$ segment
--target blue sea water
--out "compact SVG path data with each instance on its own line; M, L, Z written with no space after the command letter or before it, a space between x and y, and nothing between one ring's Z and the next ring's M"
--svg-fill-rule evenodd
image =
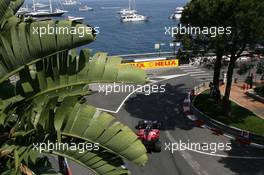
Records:
M95 9L92 11L79 12L79 5L73 6L59 6L70 12L64 15L65 16L85 17L85 22L94 27L99 27L100 32L97 36L97 40L87 46L95 51L101 51L108 52L110 55L139 53L150 52L155 52L154 44L161 42L166 44L162 47L162 51L171 51L172 49L168 44L173 40L169 35L165 35L165 27L176 26L179 21L168 19L168 18L176 7L185 5L188 0L136 0L136 7L139 13L151 17L148 22L121 23L119 16L116 12L121 8L128 7L128 0L80 0L81 5L87 5ZM49 2L46 0L39 0L39 2Z

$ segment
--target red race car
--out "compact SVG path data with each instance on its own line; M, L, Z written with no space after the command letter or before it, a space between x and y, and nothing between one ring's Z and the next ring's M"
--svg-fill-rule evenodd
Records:
M161 122L155 121L151 121L141 120L140 122L139 120L137 127L136 125L136 129L138 129L137 134L139 138L145 146L147 148L148 152L161 152L161 143L159 139L161 126Z

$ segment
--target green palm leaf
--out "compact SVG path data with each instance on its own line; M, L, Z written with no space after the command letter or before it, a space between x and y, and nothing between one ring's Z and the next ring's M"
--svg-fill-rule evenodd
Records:
M84 95L88 93L87 89L83 88L86 84L98 82L114 82L137 83L141 84L146 82L146 75L144 71L132 66L121 66L121 58L117 57L109 57L104 53L96 53L91 60L89 50L85 49L81 51L80 56L72 54L72 53L68 55L67 52L62 52L38 61L37 62L18 71L16 75L23 78L14 83L8 82L0 84L0 90L5 93L1 94L0 98L7 99L19 95L23 97L32 99L35 97L49 92L51 97L52 92L56 95L66 96L72 92L79 92L80 95Z
M1 0L0 5L0 23L1 29L3 28L4 24L6 24L10 17L14 17L13 16L18 10L22 5L24 2L24 0Z
M2 23L6 18L6 13L8 8L10 4L10 0L1 0L0 3L0 24L2 24Z
M99 151L93 152L95 151L91 151L84 153L79 153L79 151L56 151L52 152L52 154L62 156L70 159L80 164L93 171L94 173L102 175L120 175L129 174L128 170L121 167L124 163L122 159L118 156L114 154L104 150L103 151Z
M107 113L99 111L96 108L80 102L79 98L90 93L87 84L97 82L114 82L137 83L141 84L146 82L146 76L145 72L135 67L121 65L122 58L118 57L108 57L106 53L98 53L91 57L89 49L82 49L79 55L75 50L60 52L51 56L46 57L24 67L13 74L19 78L16 82L6 81L0 85L0 89L3 93L0 98L5 99L0 106L3 110L0 111L1 117L5 116L1 123L6 123L9 119L10 114L17 113L20 119L20 124L16 128L16 132L12 135L25 137L33 129L37 131L40 125L43 131L48 131L52 133L58 133L57 141L61 142L66 138L82 140L82 142L99 143L99 152L92 151L81 154L77 151L53 151L52 154L63 156L71 159L90 168L98 174L127 174L129 170L119 167L124 164L120 156L140 165L144 165L147 160L146 149L134 133L126 126L116 121L114 117ZM8 106L9 112L5 112ZM42 141L47 141L44 137ZM24 161L26 165L29 162Z
M0 123L3 123L7 114L4 109L8 106L24 99L28 100L35 99L34 101L38 101L36 109L40 108L44 99L42 95L48 93L50 99L57 96L62 99L67 96L83 95L89 95L89 90L87 84L97 82L109 82L142 83L146 82L146 75L144 71L131 66L121 66L121 57L109 57L104 53L99 53L90 58L90 52L87 48L80 52L80 57L72 52L68 55L68 51L61 52L52 56L41 59L33 64L25 67L17 72L12 72L14 73L13 77L18 77L19 80L13 83L9 81L0 84L0 89L1 93L0 98L6 100L0 104L0 114L1 116ZM93 77L96 76L96 79Z
M133 131L132 131L126 126L116 121L114 117L107 113L99 111L95 108L86 104L75 103L74 98L65 98L61 105L57 110L55 116L55 128L63 135L82 139L89 142L98 143L103 147L111 152L113 152L118 155L124 157L133 162L139 164L143 165L147 162L146 149L138 138Z
M14 14L16 13L23 4L25 0L12 0L9 7L12 9Z
M73 140L78 140L76 143L89 143L98 144L99 149L91 151L69 150L61 150L47 151L46 153L57 155L69 158L89 168L98 174L112 174L116 175L121 174L127 174L129 170L121 168L124 163L121 157L125 158L139 165L144 165L147 160L146 149L134 133L126 126L115 120L114 117L107 113L99 111L95 108L79 101L77 96L65 97L61 102L57 103L58 98L54 98L42 105L42 109L39 110L39 119L36 123L41 126L47 131L52 131L52 126L56 129L59 135L59 143L75 143ZM17 161L27 165L31 162L35 162L37 156L36 151L32 151L32 146L27 147L19 147L17 151ZM32 132L20 132L18 130L28 126L28 121L24 122L22 121L17 129L18 131L12 135L23 138L31 138L28 134L32 134ZM28 108L23 110L23 106L18 109L20 113L30 117L34 110L35 111L34 107L30 109ZM16 150L17 146L9 146L10 151ZM54 110L54 119L49 111ZM41 144L48 141L40 139ZM53 143L58 143L55 139ZM19 162L15 165L18 166Z
M28 171L37 174L43 174L56 175L45 156L45 163L38 164L44 160L37 151L32 148L32 143L46 143L50 141L58 143L91 143L98 146L98 150L90 150L83 152L76 150L46 150L42 153L66 157L85 166L98 174L113 175L129 174L127 168L122 168L124 158L140 165L145 165L147 159L146 150L144 146L132 130L119 122L113 116L85 103L84 96L90 94L89 83L135 83L142 84L146 83L146 75L144 71L133 66L121 65L122 57L109 57L106 53L100 52L92 56L90 49L84 49L79 52L72 49L91 42L95 40L95 32L90 26L66 20L55 21L53 20L35 21L30 18L26 20L22 17L13 16L21 6L24 0L1 0L0 5L0 105L0 133L4 132L1 142L0 154L1 158L0 163L7 165L0 172L2 174L9 174L20 175ZM83 29L91 32L79 34L75 32ZM51 28L57 31L51 32L47 30ZM41 35L44 29L46 34ZM43 169L39 167L47 167Z
M0 35L0 83L4 80L8 74L22 66L36 60L36 59L47 56L55 52L61 51L66 49L75 48L80 46L91 42L95 39L95 35L93 30L89 31L90 29L91 27L83 24L75 23L71 21L67 20L56 21L52 20L38 21L33 21L23 22L22 19L13 16L6 21L3 31ZM89 29L87 33L86 32L82 35L77 33L72 33L72 31L77 30L77 32L79 28ZM43 32L46 31L45 35L40 32Z

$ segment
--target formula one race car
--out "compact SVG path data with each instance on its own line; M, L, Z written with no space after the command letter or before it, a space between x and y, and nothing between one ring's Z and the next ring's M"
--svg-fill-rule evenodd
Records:
M161 122L155 121L151 121L141 120L140 122L139 120L137 127L136 125L136 129L138 129L137 134L139 138L145 146L148 152L160 152L161 150L161 143L159 139L161 126Z

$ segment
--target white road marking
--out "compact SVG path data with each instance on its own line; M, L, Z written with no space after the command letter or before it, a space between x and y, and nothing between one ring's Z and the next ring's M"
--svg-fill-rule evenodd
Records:
M193 73L198 72L206 72L204 70L198 69L191 69L189 70L185 70L183 71Z
M169 77L155 82L152 82L136 89L127 95L116 110L115 111L101 108L96 108L99 110L111 113L116 113L114 114L118 113L128 98L136 92L146 86L152 85L153 84L158 83L169 80L175 78L185 76L189 74L178 74L180 75L167 76Z
M204 73L205 74L210 74L205 72L206 71L190 71L187 73L196 74L200 74Z
M189 76L195 77L200 76L207 77L211 77L213 76L208 73L203 73L201 74L192 74Z
M197 161L193 160L191 155L188 152L184 151L179 151L179 152L182 156L190 165L197 173L202 175L206 175L206 174L202 172L205 172L201 170L200 165ZM172 135L171 135L169 131L165 131L165 133L168 139L173 143L177 142L176 141Z
M192 149L187 147L182 147L186 150L194 152L205 155L216 157L226 158L239 159L248 159L263 160L264 158L264 157L260 157L248 156L233 156L221 154L211 153L209 153L197 150ZM169 131L165 131L166 135L171 142L173 143L177 143L177 142L170 133ZM186 152L184 151L179 151L182 152Z
M166 79L170 79L180 77L177 75L165 75L167 76L162 76L152 77L155 78ZM182 75L181 73L180 75Z

